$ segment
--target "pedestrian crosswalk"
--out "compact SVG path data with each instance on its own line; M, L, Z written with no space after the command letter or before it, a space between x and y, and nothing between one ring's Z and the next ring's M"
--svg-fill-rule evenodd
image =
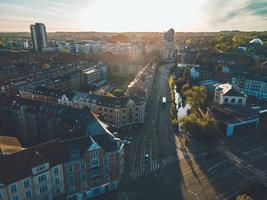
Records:
M226 156L236 164L238 165L242 163L244 160L239 157L235 155L231 152L226 151L224 152Z
M253 174L259 179L262 181L267 181L267 180L265 180L267 177L266 178L266 173L263 171L257 168L251 164L248 165L244 167L246 168L246 169Z
M155 172L155 170L157 170L161 168L163 168L178 161L178 160L185 159L190 156L190 153L187 151L178 151L177 155L172 155L165 158L159 161L160 160L155 160L148 163L144 163L138 167L133 169L130 174L131 179L134 180L139 178L143 176L144 175Z
M225 151L225 153L228 157L230 159L236 164L240 166L245 169L256 177L260 180L266 182L267 185L267 176L265 172L257 168L253 165L251 164L247 164L247 162L241 158L235 155L231 152Z
M117 200L136 200L138 195L136 194L138 193L127 193L123 192L125 193L121 193L117 196Z

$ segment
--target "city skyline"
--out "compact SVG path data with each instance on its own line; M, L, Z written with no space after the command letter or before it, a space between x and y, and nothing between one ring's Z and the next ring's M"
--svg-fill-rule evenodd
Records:
M74 3L69 0L65 1L61 0L45 0L41 2L30 0L25 1L17 0L12 1L0 0L0 32L30 32L29 25L38 22L45 23L47 27L47 32L64 31L89 31L112 32L162 32L172 26L177 32L196 31L240 30L245 31L266 30L267 24L267 2L263 0L255 2L252 0L243 0L237 2L233 0L193 0L181 1L167 0L154 2L150 0L143 2L141 0L133 1L114 0L116 1L92 0L88 1L84 0L79 0Z

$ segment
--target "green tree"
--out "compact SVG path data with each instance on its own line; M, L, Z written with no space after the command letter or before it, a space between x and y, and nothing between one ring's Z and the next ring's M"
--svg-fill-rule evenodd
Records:
M184 71L183 75L183 79L185 83L190 84L191 76L190 68L187 66Z
M117 97L121 97L124 96L124 92L125 94L124 90L120 89L116 89L111 92L111 93Z
M185 99L185 102L191 105L191 109L193 110L197 110L199 108L205 110L205 108L207 104L207 92L205 87L201 86L197 86L193 87L184 91L183 91L183 95ZM182 89L184 90L184 88Z
M238 195L236 198L236 200L254 200L249 196L244 194L242 195Z
M69 49L67 48L63 48L58 51L61 53L70 53Z

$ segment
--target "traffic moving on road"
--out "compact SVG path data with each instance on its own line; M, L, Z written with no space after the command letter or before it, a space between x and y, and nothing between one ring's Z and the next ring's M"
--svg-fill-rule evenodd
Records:
M242 190L256 184L266 184L266 167L263 163L267 162L267 143L260 139L260 136L248 134L242 140L237 136L230 139L226 138L218 141L208 142L197 139L191 134L176 134L172 126L170 112L168 78L170 74L171 64L167 65L161 65L156 76L149 103L147 106L147 112L144 125L133 133L133 139L127 150L129 157L126 161L128 167L127 179L123 182L122 191L118 197L126 197L135 196L143 200L149 199L153 200L170 199L233 199Z

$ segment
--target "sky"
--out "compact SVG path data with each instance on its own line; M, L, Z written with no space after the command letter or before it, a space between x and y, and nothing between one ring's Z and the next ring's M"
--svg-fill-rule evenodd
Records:
M202 31L239 30L247 31L254 30L260 31L267 30L267 0L0 0L0 32L29 32L30 23L41 22L45 24L48 32L63 31L86 31L109 32L160 32L165 31L172 27L178 32L195 31L193 32Z

